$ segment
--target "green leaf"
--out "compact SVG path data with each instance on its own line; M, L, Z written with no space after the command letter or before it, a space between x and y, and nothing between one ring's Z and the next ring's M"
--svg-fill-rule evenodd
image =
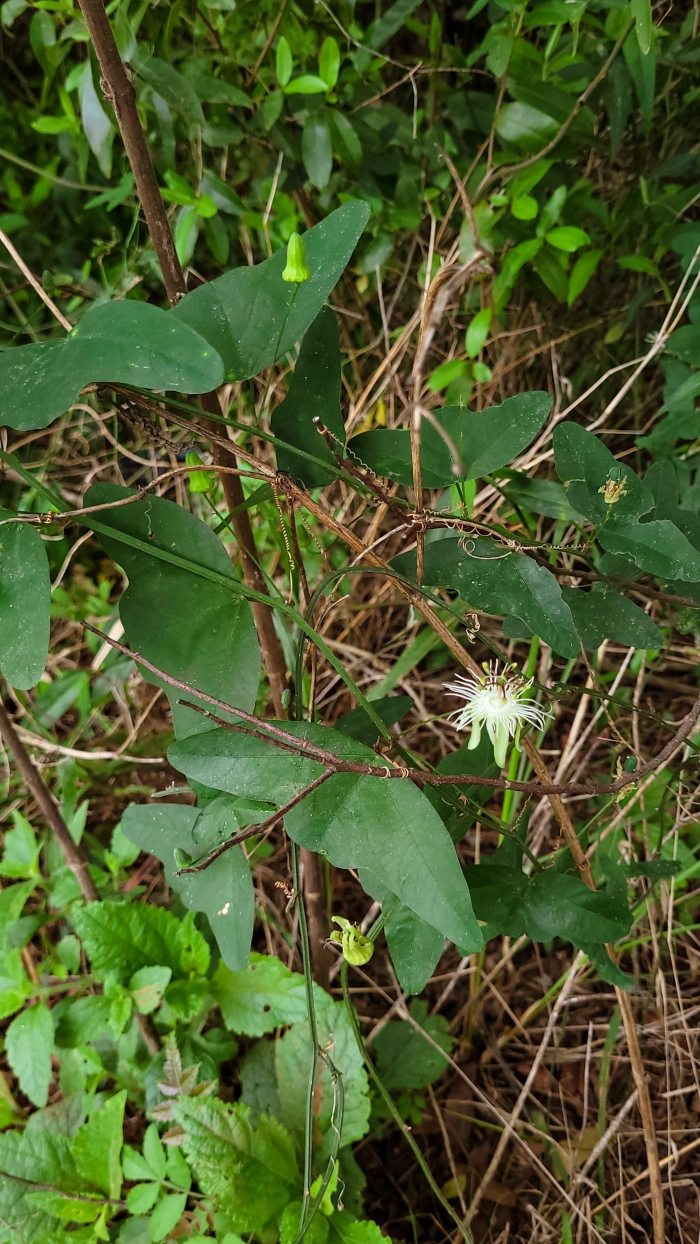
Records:
M250 868L241 847L232 848L218 858L202 873L178 876L173 854L179 847L195 859L204 853L201 843L192 836L200 815L198 809L185 806L160 804L132 805L125 812L122 824L125 834L145 851L156 856L163 863L167 884L178 893L183 904L190 910L205 911L225 963L234 971L240 971L247 965L254 920L254 894ZM233 833L240 826L235 819L232 826Z
M317 1011L317 1029L320 1048L328 1050L334 1065L343 1077L344 1109L340 1143L341 1147L361 1139L368 1129L371 1104L368 1093L368 1082L362 1059L344 1003L333 1002L326 994ZM280 1119L296 1138L299 1144L303 1143L309 1062L310 1037L308 1023L305 1019L291 1028L277 1041L275 1058L281 1114ZM336 1137L331 1121L334 1093L330 1072L325 1063L320 1062L314 1111L314 1127L317 1138L316 1159L320 1164L329 1157Z
M137 74L159 95L165 100L168 106L199 125L205 125L205 117L196 91L193 85L169 63L154 56L145 57L139 53L131 57L131 63Z
M418 994L424 989L445 949L445 939L439 931L416 916L414 912L403 904L366 869L361 869L359 875L363 887L370 896L381 903L384 910L385 920L384 930L394 967L402 989L411 994Z
M537 635L562 655L572 657L579 653L579 642L568 605L563 600L560 587L552 574L527 556L508 552L491 540L482 537L471 539L465 548L458 538L449 537L426 544L424 580L427 584L454 589L472 608L488 613L517 616ZM392 564L398 572L409 578L415 577L415 554L408 553L394 559Z
M545 236L548 243L557 249L571 254L583 246L590 244L590 236L583 230L574 226L560 226L549 231Z
M329 1221L329 1228L331 1244L364 1244L383 1244L386 1239L378 1225L372 1221L355 1219L348 1211L336 1211Z
M551 868L528 877L517 867L500 862L500 851L477 866L469 866L464 869L470 888L477 916L487 927L489 937L498 933L518 937L524 934L533 940L545 942L557 936L578 944L583 940L597 943L614 941L629 930L632 916L625 902L605 892L593 892L578 878Z
M581 590L564 587L561 594L571 609L575 625L585 649L596 650L606 637L630 647L649 649L661 647L663 642L662 632L646 613L621 593L614 590L594 591L586 592Z
M289 95L299 94L300 95L312 95L324 93L329 89L325 81L320 77L313 75L303 75L290 81L284 89L284 94Z
M176 1121L185 1129L184 1152L194 1168L200 1187L205 1195L213 1197L235 1231L262 1234L274 1224L288 1203L300 1196L301 1178L296 1159L292 1138L283 1126L271 1117L261 1116L255 1129L251 1126L248 1108L240 1104L230 1105L211 1098L205 1100L180 1097L173 1106Z
M455 843L462 839L475 820L479 810L491 797L491 789L486 786L443 785L439 786L426 785L425 792L438 813ZM492 743L485 735L474 750L466 743L443 757L437 765L437 771L443 775L468 774L494 778L499 776L499 769L495 762Z
M367 867L419 916L461 945L481 945L448 833L426 797L409 780L392 780L337 773L300 803L284 818L288 834L302 847L325 854L333 865L343 868ZM188 775L213 788L284 803L322 773L321 765L249 736L219 730L184 740L169 750L172 763ZM305 723L286 723L286 729L342 757L369 764L377 763L375 752L327 728ZM375 825L382 825L381 839L375 832Z
M344 714L333 723L334 730L369 746L373 745L378 737L378 730L363 708L359 707ZM388 696L371 702L373 709L387 727L391 727L415 706L411 697L405 696Z
M556 134L559 127L557 121L542 111L525 103L511 102L502 106L496 116L495 127L497 133L506 143L513 143L521 147L526 151L536 151L545 146Z
M553 444L557 473L566 487L567 497L573 508L597 525L611 519L635 519L653 508L653 496L628 465L616 460L600 439L576 424L565 421L554 429ZM623 480L625 491L611 506L604 499L605 484L609 477Z
M235 269L187 294L169 315L190 325L210 342L223 358L227 379L236 380L255 375L284 355L305 333L334 287L353 252L369 216L370 208L366 202L354 201L344 205L303 235L311 279L298 286L292 286L280 279L287 260L285 247L260 265Z
M299 1232L303 1205L302 1200L289 1203L285 1208L280 1221L279 1236L279 1244L295 1244ZM303 1237L305 1244L326 1244L329 1233L329 1221L323 1212L318 1212L311 1222Z
M33 879L6 887L0 893L0 958L4 955L6 949L7 935L13 925L20 917L25 904L35 888L36 881ZM5 851L7 851L7 834L4 842L6 843Z
M566 491L563 485L553 480L530 479L525 475L518 475L504 483L503 490L507 498L520 508L549 517L579 523L584 521L583 516L577 512L568 501Z
M570 274L567 298L567 304L570 308L576 300L584 291L596 270L603 252L602 248L595 248L586 252L578 258Z
M90 147L96 158L101 171L106 178L111 177L112 155L112 144L115 131L109 118L102 107L94 85L91 62L87 59L80 85L80 96L82 125Z
M225 548L212 529L183 508L162 498L152 497L102 513L90 522L108 553L128 574L129 586L120 599L120 616L133 649L170 674L218 698L250 711L254 708L259 681L259 650L250 604L225 586L228 579L235 590L238 580ZM182 693L169 690L176 734L209 729L208 720L176 704ZM89 490L84 501L87 506L123 499L130 491L111 484L98 484ZM192 564L192 572L163 559L174 554ZM142 548L134 548L119 537L138 539ZM145 672L144 677L160 686L156 677ZM211 571L224 583L205 577Z
M198 235L198 215L196 206L183 206L178 213L174 234L175 247L180 264L185 267L193 257Z
M656 55L653 41L646 55L642 53L636 31L630 33L623 47L624 60L633 83L640 107L644 129L648 132L650 128L654 110L656 77ZM637 0L639 4L645 0Z
M2 876L18 878L40 878L38 859L41 846L28 820L15 808L11 813L15 828L5 832L4 850L0 870Z
M157 1205L150 1218L149 1233L151 1241L157 1244L172 1232L177 1225L185 1211L187 1200L187 1192L167 1194Z
M278 42L276 53L276 76L279 85L284 88L290 80L293 69L293 60L291 50L288 42L283 35Z
M41 1002L22 1011L12 1022L6 1032L5 1046L9 1063L18 1079L22 1091L36 1106L45 1107L48 1100L48 1092L52 1077L51 1055L54 1037L54 1024L50 1009Z
M227 1027L233 1032L257 1038L278 1027L303 1021L307 1015L304 977L287 969L277 958L251 953L249 967L243 971L233 971L220 964L211 982L213 995L220 1006ZM319 1002L325 996L319 990Z
M59 1047L71 1049L78 1047L103 1036L109 1027L110 999L100 995L92 995L75 1000L71 999L57 1005L60 1009L57 1016L56 1043Z
M394 4L390 6L382 16L370 25L366 33L365 40L366 45L374 50L378 49L402 28L407 20L418 6L421 0L395 0Z
M447 407L433 413L437 421L442 426L457 450L461 467L459 474L464 478L475 479L508 463L530 443L545 421L552 405L552 398L544 392L531 392L508 398L499 406L477 413L466 411L458 407ZM409 431L402 429L380 429L358 434L350 440L349 449L377 474L410 487L413 481ZM424 419L421 428L421 459L424 486L428 488L444 487L454 482L453 458L448 445L428 420Z
M630 0L631 13L635 21L635 32L641 55L646 56L650 51L652 39L652 10L650 0Z
M403 1020L398 1022L392 1021L381 1029L374 1041L377 1058L377 1070L385 1086L390 1092L402 1089L417 1089L426 1087L441 1075L447 1065L447 1061L434 1046L422 1037L420 1031L407 1021ZM410 1012L413 1018L445 1052L449 1055L454 1041L449 1034L448 1021L441 1015L429 1016L427 1002L416 999L411 1005Z
M148 1213L154 1206L160 1194L160 1184L156 1182L149 1182L134 1185L127 1194L126 1203L131 1214L138 1215Z
M50 619L49 613L51 589L48 562L44 542L34 528L25 523L7 523L0 527L0 660L3 676L10 685L22 689L28 689L36 685L44 672L48 650Z
M76 401L83 387L92 382L114 382L152 389L196 393L208 392L222 382L223 375L221 359L207 342L186 324L152 304L130 300L120 300L99 305L90 310L65 340L8 349L0 353L0 423L22 431L43 428Z
M133 1003L137 1011L141 1014L149 1014L159 1006L166 988L170 981L172 973L170 968L160 967L144 967L133 974L129 982L129 992Z
M318 190L322 190L327 186L332 171L333 157L330 131L326 119L312 114L305 122L302 135L302 153L304 166L310 181ZM305 80L308 84L311 79L299 79L296 84L292 81L286 89L288 94L295 85L297 89ZM320 87L325 91L325 84L321 82Z
M166 909L143 905L108 902L91 902L72 913L72 921L90 959L93 971L100 979L109 974L117 977L124 985L140 968L152 966L168 966L175 976L188 976L193 969L202 976L207 970L210 954L206 941L195 927L191 914L182 922Z
M332 36L327 36L323 43L319 55L319 73L326 85L327 90L331 91L336 84L338 77L340 65L340 50L336 39Z
M23 1131L11 1130L0 1133L0 1169L5 1177L0 1181L0 1217L6 1239L14 1244L71 1244L75 1239L74 1233L65 1232L55 1217L47 1213L43 1206L32 1203L27 1194L27 1183L47 1183L67 1192L82 1191L82 1185L78 1178L70 1150L68 1137L60 1132L27 1128Z
M226 104L230 107L244 107L250 109L254 107L253 103L243 91L220 78L207 74L195 66L190 64L187 68L186 76L194 88L199 99L203 102Z
M98 1109L93 1112L88 1121L79 1128L72 1142L71 1148L79 1175L89 1184L96 1186L110 1199L118 1199L121 1193L122 1173L120 1158L123 1141L123 1122L127 1091L122 1090L109 1099Z
M290 381L287 396L273 411L270 424L272 433L287 444L298 448L328 463L329 470L295 454L292 449L276 447L277 467L301 480L308 489L328 484L337 477L337 466L330 450L312 421L316 416L337 440L339 454L345 442L345 431L340 406L341 366L339 334L337 318L330 308L324 306L304 336L296 366Z
M484 308L473 317L466 332L465 343L466 351L470 359L476 358L484 346L488 337L493 314L491 308Z
M661 520L639 523L622 521L616 517L608 522L599 533L600 544L610 553L623 554L631 558L637 567L664 580L700 581L700 554L675 524L668 520Z

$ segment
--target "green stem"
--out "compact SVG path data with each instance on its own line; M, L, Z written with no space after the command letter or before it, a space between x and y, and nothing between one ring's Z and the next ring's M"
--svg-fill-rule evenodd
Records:
M352 1028L365 1065L381 1096L390 1114L413 1153L435 1197L454 1221L465 1244L472 1244L471 1238L460 1218L443 1194L435 1180L418 1145L405 1124L392 1098L384 1086L368 1053L360 1030L356 1014L348 991L348 964L344 960L341 970L341 980L344 1000Z

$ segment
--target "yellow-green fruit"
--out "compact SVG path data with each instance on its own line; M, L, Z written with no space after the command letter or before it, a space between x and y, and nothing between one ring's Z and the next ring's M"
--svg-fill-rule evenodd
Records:
M304 242L298 233L294 232L290 237L287 246L287 262L281 278L286 282L300 284L310 279L311 274L308 267Z
M334 916L332 921L340 926L340 931L336 930L331 933L329 940L341 944L343 956L347 962L355 966L361 966L369 962L373 955L374 943L362 933L359 926L351 924L346 918Z
M189 472L189 490L193 493L205 493L211 491L214 485L214 480L212 474L206 471L199 471L195 470ZM187 467L196 467L204 465L199 455L194 451L187 452L185 462Z

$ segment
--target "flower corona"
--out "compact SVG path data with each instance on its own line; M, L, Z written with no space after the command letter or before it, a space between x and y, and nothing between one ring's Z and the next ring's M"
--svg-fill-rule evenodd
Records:
M514 737L517 749L522 725L527 724L542 728L548 715L528 693L533 681L524 678L513 665L506 665L499 671L498 661L488 664L484 663L484 675L477 679L457 675L454 683L446 684L446 691L465 700L465 705L448 717L459 731L471 726L471 736L468 746L471 751L478 746L484 725L494 747L494 758L500 769L504 767L510 738Z

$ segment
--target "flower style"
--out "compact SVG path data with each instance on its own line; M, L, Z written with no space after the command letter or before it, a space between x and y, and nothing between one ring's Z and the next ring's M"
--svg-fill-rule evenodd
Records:
M455 683L445 685L449 692L464 699L464 706L450 715L449 719L459 731L471 725L471 736L468 746L471 751L478 746L484 725L493 744L495 760L500 769L504 767L510 738L514 736L516 749L519 745L520 728L525 723L541 728L549 715L528 695L533 679L527 680L511 666L507 665L499 672L498 661L483 666L486 674L477 680L457 675Z

